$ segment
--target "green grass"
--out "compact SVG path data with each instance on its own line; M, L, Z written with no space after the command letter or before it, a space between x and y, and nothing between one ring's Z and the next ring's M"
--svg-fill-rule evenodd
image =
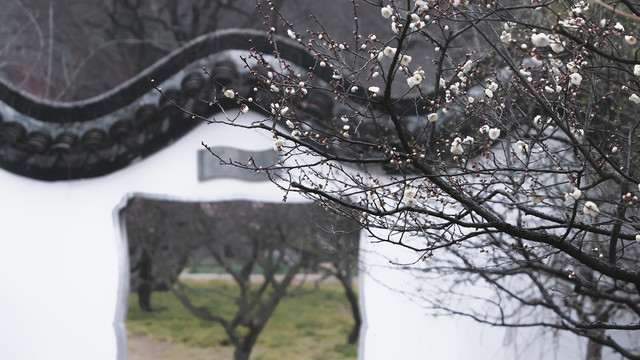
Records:
M355 359L357 355L357 345L346 345L346 338L353 323L351 314L341 286L336 283L323 283L318 291L306 295L284 298L262 332L252 353L252 359L259 360L304 359L312 360L343 359ZM188 347L211 348L228 348L226 335L220 325L198 319L185 309L170 292L152 294L152 307L157 308L165 308L165 310L146 313L138 309L136 293L130 296L127 320L127 330L133 334L150 334L158 340L184 343ZM191 290L194 302L228 318L235 312L234 300L220 295L219 291L232 292L236 289L232 282L222 281L186 282Z

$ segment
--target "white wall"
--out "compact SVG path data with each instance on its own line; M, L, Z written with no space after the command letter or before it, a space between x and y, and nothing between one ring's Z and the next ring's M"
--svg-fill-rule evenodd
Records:
M17 359L116 359L117 346L113 327L119 286L128 283L127 247L117 228L117 208L124 205L129 197L135 194L192 201L224 200L238 198L280 202L283 196L272 184L231 180L197 181L197 151L202 149L201 142L260 150L272 148L272 139L256 133L248 137L245 131L241 137L226 128L202 125L165 149L120 171L95 179L52 183L32 180L0 170L0 219L0 271L2 282L0 301L0 359L8 360ZM290 197L290 202L302 200Z

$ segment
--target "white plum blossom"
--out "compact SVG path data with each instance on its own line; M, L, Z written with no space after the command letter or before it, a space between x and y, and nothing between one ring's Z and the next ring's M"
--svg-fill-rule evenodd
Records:
M475 140L474 139L474 138L470 136L466 136L464 140L463 138L463 144L473 144Z
M636 235L635 239L637 243L640 243L640 234Z
M467 1L468 0L451 0L451 2L454 7L458 7L466 5Z
M635 37L628 35L627 34L624 38L626 43L630 45L635 45L637 43L637 39Z
M290 128L292 129L296 127L295 126L294 123L290 120L286 120L286 125Z
M489 137L491 140L495 140L499 138L501 131L499 128L490 128L488 132Z
M505 31L504 30L500 36L500 39L502 42L507 44L511 42L512 38L512 36L510 32Z
M284 146L285 142L283 139L276 139L273 146L274 151L281 151L283 146Z
M485 95L489 98L492 98L494 96L493 91L489 90L491 89L488 89L488 88L484 90Z
M409 187L405 189L404 193L404 197L407 198L415 198L416 194L417 196L417 191L413 188Z
M524 155L526 155L528 150L528 146L524 141L520 140L516 143L516 144L520 153Z
M413 73L415 74L411 77L407 79L407 84L411 87L418 85L422 82L423 78L423 76L419 74L415 73Z
M458 155L462 154L464 150L462 146L462 140L458 137L456 137L453 141L451 145L450 152L454 155Z
M586 201L582 209L582 210L584 214L589 216L594 217L600 212L598 207L594 202L590 201Z
M392 58L395 56L397 49L392 47L387 46L383 51L383 54L388 57L391 58Z
M391 28L394 33L399 34L400 34L401 30L401 29L395 21L394 20L391 24Z
M579 199L582 195L582 194L581 190L576 187L574 187L571 193L565 193L565 201L570 202L574 202Z
M568 62L567 65L566 64L568 70L573 73L577 72L581 69L580 68L575 62L571 61L572 62Z
M392 16L393 12L393 8L389 5L385 6L387 7L382 7L381 10L381 14L383 18L389 18Z
M629 100L636 104L640 104L640 97L634 93L630 95Z
M536 115L534 118L533 123L538 126L542 125L542 116L540 115Z
M368 88L368 92L369 91L375 94L376 92L377 94L380 90L380 88L376 86L371 86Z
M582 80L582 76L578 73L576 72L574 73L573 73L569 76L570 82L572 85L576 85L576 86L580 84Z
M498 87L498 84L494 82L490 82L488 86L488 89L492 91L493 92L497 91Z
M563 44L557 41L555 41L550 44L550 49L556 53L559 53L563 51L564 49L564 48Z
M489 132L490 128L488 125L484 125L479 128L479 132L482 134L487 134Z
M358 86L355 86L355 85L351 87L350 90L352 93L357 92L358 90Z
M412 59L412 57L408 55L402 55L400 62L402 66L408 66Z
M624 32L624 26L619 22L618 22L614 25L614 29L620 31L620 32Z
M636 64L635 66L634 64L634 69L633 71L635 76L640 76L640 64Z
M409 28L414 31L416 30L423 29L426 25L424 21L418 21L416 22L412 22L409 24Z
M575 6L571 8L571 12L575 14L581 14L589 9L589 5L587 2L583 1L579 1Z
M531 59L535 66L539 66L543 64L543 60L537 56L532 56Z
M550 42L549 39L548 35L544 33L536 33L531 35L531 41L535 46L540 47L548 46Z
M245 104L243 104L240 108L240 112L241 114L245 114L249 111L249 107Z
M462 68L463 73L467 73L472 70L473 62L471 60L467 60L463 66L463 70Z
M428 4L426 1L422 0L416 0L415 3L416 6L420 8L418 9L421 11L427 11L429 8Z
M415 207L417 204L417 202L415 198L406 198L405 201L405 205L409 207Z
M292 39L296 39L296 34L293 30L289 29L287 31L288 36Z
M235 97L235 92L233 90L229 89L227 89L224 93L225 97L232 99Z
M438 117L438 114L434 112L427 115L427 119L429 122L433 122L437 121Z
M449 89L445 90L445 99L447 103L451 103L453 101L453 97L451 95L451 91L452 90Z
M299 130L296 129L291 132L291 136L297 139L301 139L302 137L302 132Z
M564 20L558 21L558 25L569 28L579 28L579 27L584 25L585 23L585 19L581 17L571 18L571 17Z
M556 58L550 58L549 61L553 68L558 68L562 67L563 63L560 59Z

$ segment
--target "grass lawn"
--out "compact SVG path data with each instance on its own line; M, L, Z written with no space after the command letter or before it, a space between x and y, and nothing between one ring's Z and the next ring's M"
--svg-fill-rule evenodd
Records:
M300 359L304 360L357 359L357 345L346 345L346 339L353 323L350 308L339 283L321 283L320 289L309 294L282 299L278 307L262 332L252 352L252 359L259 360ZM178 300L169 292L152 294L152 307L166 310L149 313L141 311L137 304L137 294L130 295L126 327L130 335L150 335L156 340L167 341L180 346L209 349L213 352L228 353L234 348L228 344L225 333L220 325L198 319L182 306ZM228 318L236 311L233 298L221 296L221 291L232 294L236 286L230 281L215 280L203 282L185 282L193 291L194 303L203 306Z

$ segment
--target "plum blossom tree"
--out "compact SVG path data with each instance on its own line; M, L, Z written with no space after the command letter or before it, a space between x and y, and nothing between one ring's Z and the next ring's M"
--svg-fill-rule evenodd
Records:
M437 311L470 317L482 323L508 327L539 327L575 335L587 342L587 359L598 359L610 351L625 358L640 359L640 347L633 337L640 328L639 207L640 121L636 114L640 89L640 63L635 40L640 7L629 1L602 2L534 0L530 2L470 0L349 1L353 17L353 34L333 34L315 20L301 28L286 19L272 1L258 3L274 50L269 54L256 51L243 59L257 83L251 94L234 94L240 111L206 121L263 130L272 134L281 161L268 168L258 168L250 161L219 159L251 171L268 171L273 182L288 192L298 192L343 215L358 221L371 237L416 251L415 268L452 279L440 293L430 294L429 301ZM279 53L279 47L299 45L312 55L316 61L310 68L298 68ZM236 121L248 107L266 114L263 120L246 125ZM483 282L491 289L479 295L456 289ZM270 21L278 17L289 38L276 37ZM362 22L362 14L376 12L380 21Z

